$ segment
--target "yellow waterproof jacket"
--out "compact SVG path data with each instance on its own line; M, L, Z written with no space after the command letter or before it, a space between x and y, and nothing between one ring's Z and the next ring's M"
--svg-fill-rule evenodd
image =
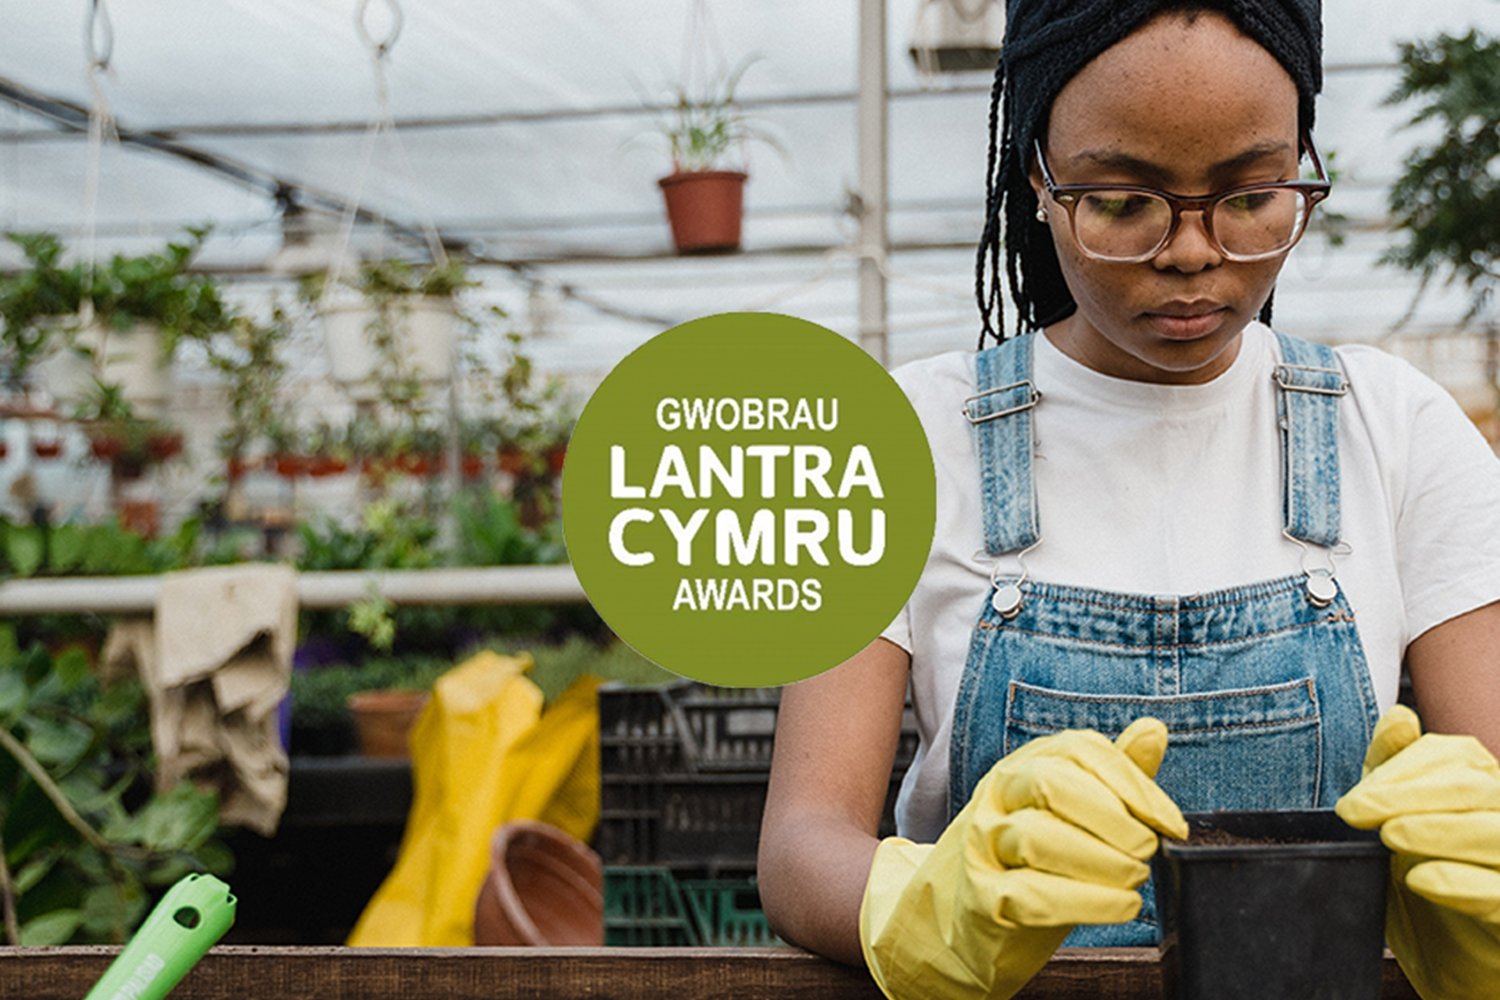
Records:
M489 866L489 840L497 826L512 819L541 819L586 842L592 834L600 809L598 678L582 677L543 712L543 694L525 674L531 658L483 652L439 678L411 736L414 801L394 869L374 895L349 938L349 945L389 947L473 945L474 905Z

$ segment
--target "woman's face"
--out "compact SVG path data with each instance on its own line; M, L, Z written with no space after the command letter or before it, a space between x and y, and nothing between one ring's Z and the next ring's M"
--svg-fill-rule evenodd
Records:
M1269 53L1220 14L1160 15L1093 60L1063 88L1053 105L1043 151L1056 184L1121 183L1147 186L1180 195L1204 195L1247 184L1296 178L1298 157L1297 94L1293 80ZM1236 357L1241 333L1269 296L1284 258L1242 264L1224 259L1208 241L1201 212L1185 212L1171 241L1150 261L1132 264L1100 262L1083 256L1073 238L1066 209L1043 194L1040 170L1033 164L1032 183L1047 211L1062 271L1078 307L1076 313L1045 331L1057 346L1074 359L1102 373L1131 380L1166 383L1204 383L1226 370Z

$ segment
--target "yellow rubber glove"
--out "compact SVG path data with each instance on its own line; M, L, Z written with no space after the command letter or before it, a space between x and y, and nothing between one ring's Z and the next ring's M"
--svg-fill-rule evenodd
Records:
M1156 831L1186 838L1188 829L1179 810L1153 780L1167 745L1167 730L1159 720L1138 719L1113 743L1097 732L1076 730L1037 739L999 761L979 782L972 797L935 844L916 844L900 838L886 838L877 850L860 909L860 936L866 961L881 990L892 1000L1010 998L1044 965L1075 924L1124 922L1138 914L1141 899L1135 889L1149 877L1148 859L1157 847Z
M1363 779L1336 803L1336 813L1350 825L1367 829L1379 827L1382 840L1393 852L1386 924L1387 941L1417 992L1426 1000L1476 1000L1500 996L1500 765L1476 738L1422 733L1416 714L1400 704L1379 719L1365 760Z

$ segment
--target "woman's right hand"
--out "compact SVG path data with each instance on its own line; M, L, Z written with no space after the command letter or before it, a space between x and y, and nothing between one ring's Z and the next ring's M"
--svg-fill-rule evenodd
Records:
M1148 860L1156 850L1158 833L1183 839L1189 831L1179 809L1153 780L1167 745L1167 728L1155 718L1134 721L1114 743L1095 731L1072 730L1037 739L997 762L975 788L973 796L935 844L919 845L894 837L880 843L860 909L860 940L873 977L891 1000L934 997L1003 1000L1013 995L1043 966L1076 923L1117 923L1132 919L1141 907L1137 889L1149 876Z

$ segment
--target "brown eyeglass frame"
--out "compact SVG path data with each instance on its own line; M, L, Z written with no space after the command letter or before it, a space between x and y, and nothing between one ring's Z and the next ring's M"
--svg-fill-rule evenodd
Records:
M1202 213L1204 229L1212 246L1227 260L1244 263L1266 260L1288 253L1303 237L1314 207L1330 195L1332 185L1312 137L1304 133L1300 144L1308 152L1317 175L1317 180L1291 180L1247 185L1204 196L1182 196L1149 187L1124 184L1056 184L1044 156L1040 139L1034 141L1034 151L1047 195L1067 210L1074 242L1085 256L1105 263L1141 263L1152 259L1166 247L1178 231L1183 211L1196 211ZM1074 212L1082 195L1098 191L1127 192L1151 195L1166 200L1172 213L1168 230L1158 244L1146 253L1129 257L1102 256L1085 248L1078 238ZM1308 208L1294 237L1285 248L1261 254L1243 255L1230 252L1220 242L1212 227L1213 211L1221 201L1253 192L1273 189L1288 189L1302 192L1308 198Z

